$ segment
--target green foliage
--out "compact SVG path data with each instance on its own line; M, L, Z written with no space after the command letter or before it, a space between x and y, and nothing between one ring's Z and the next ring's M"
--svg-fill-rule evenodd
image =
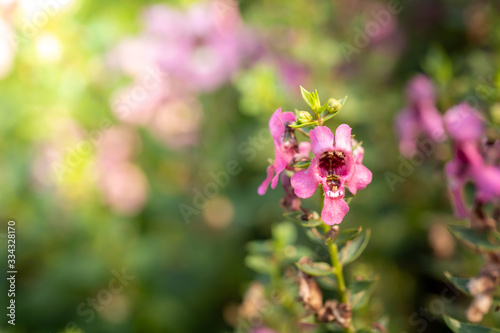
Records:
M372 230L368 229L364 232L363 232L358 236L352 240L347 242L339 251L339 259L342 264L345 265L350 263L357 259L363 252L367 246L371 235L371 231Z
M473 324L464 323L457 320L444 314L443 313L443 318L448 327L455 333L499 333L500 330L477 325Z
M470 228L458 225L450 225L449 228L452 233L458 238L463 241L470 246L476 249L484 251L489 251L496 252L500 251L500 233L496 231L479 231L475 229Z
M307 264L302 264L296 263L296 266L303 272L312 276L325 276L334 274L335 271L333 267L332 267L328 264L324 262L319 262L315 263Z

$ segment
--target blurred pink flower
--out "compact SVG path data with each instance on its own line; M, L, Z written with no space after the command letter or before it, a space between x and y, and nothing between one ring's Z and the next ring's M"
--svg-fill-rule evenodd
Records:
M142 208L146 202L148 189L148 183L145 175L140 168L130 163L120 163L106 170L107 172L101 175L99 184L103 194L104 200L113 210L120 214L131 215L138 213Z
M149 7L144 13L145 35L156 42L156 62L162 70L168 73L186 84L191 90L204 92L213 90L228 81L244 62L257 48L257 44L253 34L242 24L236 1L229 1L216 0L196 3L184 10L177 9L164 5L157 5Z
M141 169L130 162L138 149L140 144L140 140L135 131L125 126L115 126L105 131L102 135L98 143L98 149L96 155L96 163L98 178L98 184L102 194L104 202L110 206L115 212L125 215L133 215L140 211L146 202L148 189L148 183L146 177Z
M270 131L274 142L275 152L275 159L273 164L268 167L267 172L267 177L259 187L258 190L258 194L264 195L270 183L272 189L276 188L279 178L280 173L285 170L296 154L303 156L307 156L310 150L310 146L308 142L304 142L299 145L295 136L294 129L288 126L288 125L297 121L293 112L281 112L282 108L278 108L273 114L270 119L269 124Z
M347 124L342 124L337 129L334 136L329 128L321 126L311 130L310 134L312 149L315 156L307 170L302 170L295 173L292 178L291 182L297 196L301 198L307 198L312 196L316 190L319 184L321 184L325 193L324 206L321 217L325 223L331 225L340 223L345 215L350 210L347 204L343 199L345 194L344 187L347 186L352 194L356 194L357 190L365 188L372 181L372 174L366 167L361 164L362 160L362 155L359 149L354 157L351 144L351 129Z
M417 140L420 134L424 134L435 142L439 142L445 139L442 117L435 105L435 95L433 83L429 78L420 74L410 80L407 86L406 93L409 104L407 108L403 109L396 118L396 128L400 139L399 146L401 154L408 157L417 150Z
M448 110L444 116L444 120L447 131L453 143L453 149L454 155L452 160L446 165L445 170L448 177L449 186L453 199L456 215L459 217L466 217L468 212L464 202L463 193L465 183L470 179L476 187L476 199L481 202L487 202L500 197L500 168L487 164L481 152L482 138L484 136L485 126L482 116L465 102Z
M168 147L175 149L180 149L188 146L192 146L198 143L200 126L203 116L201 104L196 100L191 98L177 99L172 98L166 101L161 107L157 109L153 116L152 120L148 125L151 130L152 134Z

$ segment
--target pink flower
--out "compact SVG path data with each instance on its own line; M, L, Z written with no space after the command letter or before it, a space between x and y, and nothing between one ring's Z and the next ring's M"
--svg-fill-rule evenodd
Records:
M446 128L453 142L454 158L446 165L445 169L448 179L449 186L453 199L456 215L459 217L466 217L468 213L464 202L463 191L465 183L470 180L474 183L476 190L476 200L483 202L491 201L496 198L500 197L500 168L487 164L481 152L482 138L485 128L483 119L479 113L467 104L463 103L448 110L445 115L444 120Z
M345 193L344 188L346 185L352 194L356 194L357 190L365 188L372 181L372 174L366 167L361 164L362 160L362 151L352 151L351 138L351 129L347 124L342 124L337 129L335 133L335 137L329 128L321 126L316 128L310 132L311 143L313 152L315 156L307 170L302 170L295 173L292 178L291 182L297 196L301 198L307 198L312 196L320 183L325 193L324 206L321 217L325 223L331 225L340 223L345 215L350 210L347 204L343 199Z
M432 81L426 76L419 74L410 81L407 86L406 92L409 103L408 107L402 110L396 118L396 128L400 139L399 148L402 155L409 156L417 150L416 142L420 134L424 134L435 142L441 142L445 137L442 118L435 105L435 94Z
M325 192L325 204L322 214L322 218L326 224L339 224L349 209L343 198L345 194L344 189L346 185L354 195L358 190L365 187L371 182L372 176L371 172L361 164L363 156L363 150L359 147L352 151L351 138L351 129L348 125L344 124L338 127L336 131L335 137L329 128L325 127L318 127L311 131L311 139L312 149L315 156L307 170L301 170L294 174L291 181L297 196L301 198L307 198L313 195L318 185L321 184Z
M287 168L288 164L293 160L294 156L298 153L304 156L308 156L310 149L310 145L306 142L301 143L299 146L295 136L294 129L288 126L290 124L295 122L296 120L294 113L288 112L281 113L282 108L278 108L273 114L270 119L269 124L270 131L273 138L275 149L275 158L274 162L267 170L267 177L259 187L258 190L258 194L264 195L270 183L273 189L276 188L279 178L280 173Z
M236 2L230 1L214 0L194 4L182 10L164 5L155 5L148 8L144 13L145 35L156 43L157 49L156 62L161 69L186 84L187 87L194 91L205 92L214 90L229 80L232 76L241 66L246 58L256 51L258 46L254 37L243 24Z

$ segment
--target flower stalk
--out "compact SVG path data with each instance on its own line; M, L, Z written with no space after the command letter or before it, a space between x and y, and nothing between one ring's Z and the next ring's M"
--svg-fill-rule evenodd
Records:
M348 305L348 293L345 282L344 277L343 271L343 267L342 263L338 260L338 247L334 240L327 236L328 232L331 230L331 226L327 225L326 223L322 223L322 227L324 231L325 235L325 241L326 241L330 257L332 267L333 267L335 272L334 274L336 278L337 282L337 291L340 302ZM320 198L321 204L322 209L324 205L324 202L322 196L324 196L324 190L321 190L321 194ZM344 332L349 333L354 332L351 328L350 324L349 327L344 328Z

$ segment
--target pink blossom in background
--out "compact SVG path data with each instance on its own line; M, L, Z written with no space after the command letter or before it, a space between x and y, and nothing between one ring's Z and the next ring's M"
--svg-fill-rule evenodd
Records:
M138 166L134 165L131 161L140 144L140 140L134 130L124 126L115 126L105 131L100 138L96 155L96 162L97 180L98 186L101 191L103 200L111 209L120 214L127 215L133 215L137 213L142 209L146 202L149 188L147 179L144 173Z
M171 83L168 79L157 80L157 85L152 85L147 89L140 80L131 85L121 89L114 94L111 99L111 108L117 119L118 119L124 123L136 125L146 125L151 121L155 112L172 93L171 90Z
M130 163L121 163L106 171L108 172L102 175L99 183L103 196L104 202L110 206L117 213L125 215L132 215L136 214L142 209L146 202L148 191L148 183L144 172L137 166Z
M399 138L399 149L402 155L409 157L417 150L417 141L419 136L423 135L436 142L444 141L445 135L442 117L435 105L436 100L434 86L431 80L420 73L408 82L406 92L408 102L408 106L400 112L396 119L396 128Z
M179 149L197 144L199 140L199 134L201 123L203 117L202 106L196 99L190 98L178 99L172 98L163 103L155 112L150 123L148 125L152 133L157 139L168 147L174 149Z
M74 167L78 166L81 162L78 157L82 155L78 149L85 138L83 135L83 130L80 125L73 120L66 117L48 116L44 121L48 136L41 139L35 152L32 165L32 173L33 179L36 185L41 186L50 187L63 181L66 176L71 173Z
M500 198L500 168L487 163L482 153L483 139L485 132L485 123L483 118L478 111L472 108L465 102L449 109L446 113L444 117L445 126L453 145L453 159L446 165L445 170L448 177L448 182L451 194L453 199L455 211L458 217L465 217L469 215L464 201L463 194L465 183L470 180L475 185L476 191L476 200L483 202L487 202Z
M351 139L351 129L347 124L342 124L337 129L334 136L328 127L321 126L317 127L310 132L311 143L313 152L315 156L307 170L302 170L295 173L292 178L291 182L297 196L301 198L308 198L312 196L316 190L319 184L321 184L325 193L324 206L321 217L325 223L331 225L341 223L344 216L350 210L347 204L343 199L345 194L344 187L347 186L352 194L356 194L357 190L365 188L372 181L372 174L366 167L361 164L362 160L361 150L356 152L356 160L352 150Z
M207 92L214 90L229 80L232 76L259 47L254 36L242 22L236 2L216 0L196 3L184 9L175 8L165 5L155 5L148 8L144 13L145 36L156 43L156 62L160 68L182 82L192 91Z

